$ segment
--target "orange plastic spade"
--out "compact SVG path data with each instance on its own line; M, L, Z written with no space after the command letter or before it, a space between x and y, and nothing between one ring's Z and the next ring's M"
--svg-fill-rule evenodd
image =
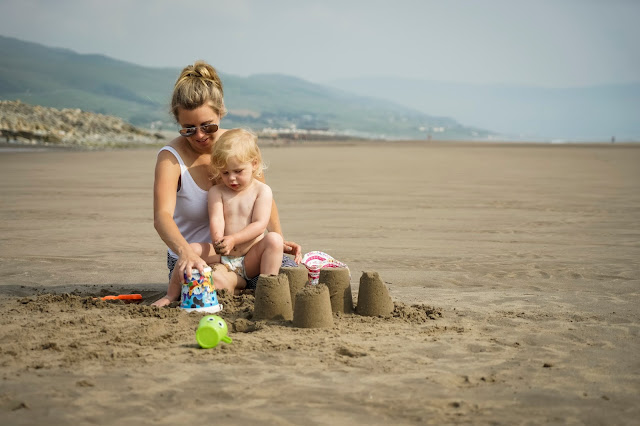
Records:
M140 294L121 294L123 295L119 295L113 296L113 295L101 297L101 300L122 300L128 303L137 303L141 301L142 301L142 295Z

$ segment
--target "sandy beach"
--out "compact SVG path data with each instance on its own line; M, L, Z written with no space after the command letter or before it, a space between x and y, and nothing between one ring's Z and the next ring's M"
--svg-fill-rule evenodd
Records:
M355 314L335 315L333 329L297 329L288 321L252 321L253 295L221 295L233 343L206 350L195 344L195 328L202 315L148 305L165 293L167 281L166 248L152 226L152 187L156 150L0 152L0 423L4 425L59 424L370 424L637 424L640 409L640 145L467 144L461 143L369 143L322 143L263 147L267 181L273 189L286 238L300 243L304 251L321 250L349 265L354 301L362 271L376 271L384 281L396 306L392 317L366 317ZM145 297L141 305L105 302L92 297L120 293L140 293Z

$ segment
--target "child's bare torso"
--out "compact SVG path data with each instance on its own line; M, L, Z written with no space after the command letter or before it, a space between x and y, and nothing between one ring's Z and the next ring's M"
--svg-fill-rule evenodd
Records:
M254 206L257 198L264 184L254 179L252 185L240 192L236 192L224 186L221 191L222 197L225 226L224 235L230 235L238 232L247 227L252 221ZM265 234L260 234L255 239L236 245L231 251L230 256L244 256L249 250L249 249L263 238Z

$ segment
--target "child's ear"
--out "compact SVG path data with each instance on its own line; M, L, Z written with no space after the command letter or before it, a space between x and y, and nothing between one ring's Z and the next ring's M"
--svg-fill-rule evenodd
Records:
M254 171L258 168L258 160L256 159L255 158L252 162L252 167Z

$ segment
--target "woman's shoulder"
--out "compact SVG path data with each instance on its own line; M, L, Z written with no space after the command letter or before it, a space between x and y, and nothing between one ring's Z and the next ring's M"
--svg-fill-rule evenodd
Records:
M158 151L158 155L175 157L175 153L176 153L183 158L183 153L184 149L183 144L182 137L177 137L165 145Z
M159 150L157 154L157 158L156 162L158 165L161 163L167 164L167 162L172 164L174 166L179 167L182 160L182 156L180 144L178 140L176 140L180 138L177 138L172 141L168 143Z
M181 154L184 149L184 137L180 136L174 139L170 142L166 144L163 148L168 147L172 148L180 154Z

